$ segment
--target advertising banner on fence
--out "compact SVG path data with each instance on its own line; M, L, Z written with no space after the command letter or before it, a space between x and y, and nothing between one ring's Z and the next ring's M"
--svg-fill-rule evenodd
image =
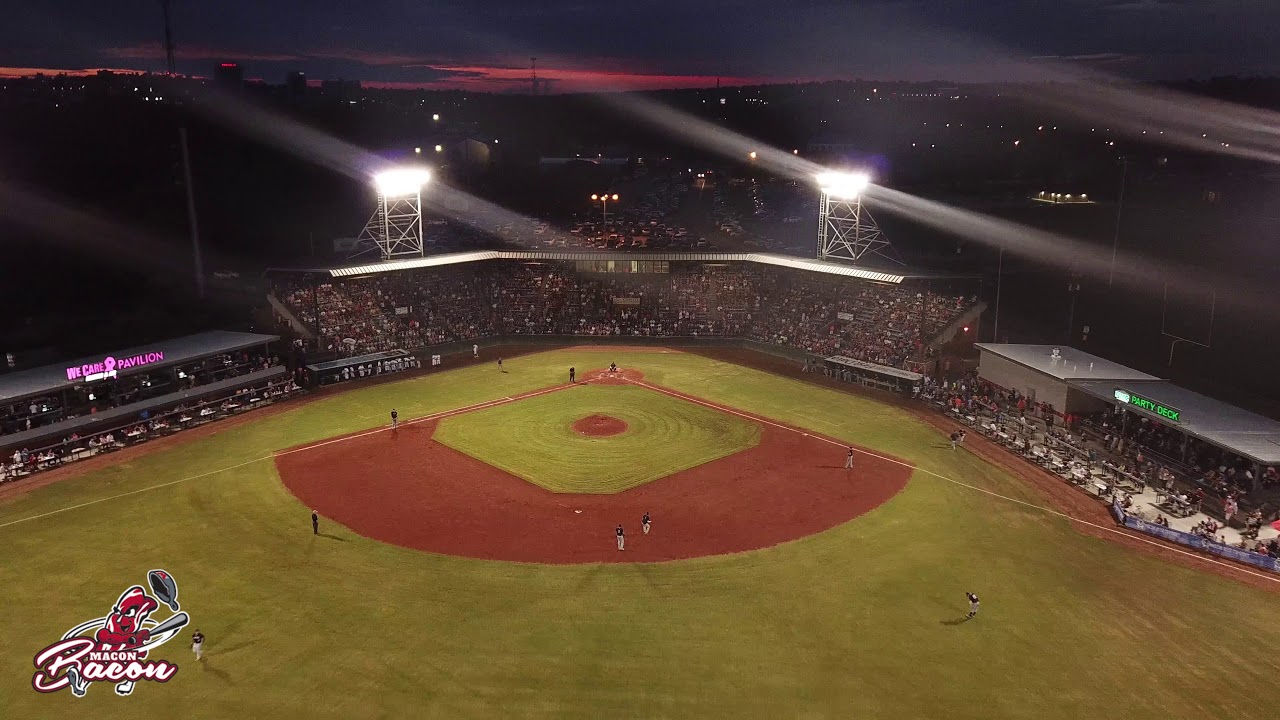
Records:
M1208 540L1195 535L1174 530L1131 516L1126 516L1123 523L1129 528L1186 546L1267 570L1274 571L1280 569L1275 558L1232 547Z

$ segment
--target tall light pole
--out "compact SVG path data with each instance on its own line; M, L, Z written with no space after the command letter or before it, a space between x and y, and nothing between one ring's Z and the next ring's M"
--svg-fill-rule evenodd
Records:
M611 195L607 194L591 194L591 201L599 201L602 206L602 224L607 224L607 203L611 200L615 202L619 201L619 195L615 193Z
M1110 267L1110 273L1108 286L1111 288L1114 280L1115 268L1121 224L1123 205L1127 175L1128 158L1123 155L1120 159L1122 166L1122 175L1116 215L1116 220L1113 241L1113 250Z
M425 168L411 166L386 170L373 177L378 193L378 208L359 237L361 241L371 241L379 248L382 259L387 260L406 255L423 256L425 239L422 228L422 189L430 179L430 173Z
M817 247L817 256L820 261L835 258L856 261L869 252L880 254L891 245L883 236L878 226L862 204L862 194L870 182L869 176L864 173L827 172L815 176L820 190Z
M998 325L1000 310L1000 306L1002 279L1002 262L1005 249L1002 245L998 255L997 292L995 302L993 325L993 342L1000 343L998 332Z

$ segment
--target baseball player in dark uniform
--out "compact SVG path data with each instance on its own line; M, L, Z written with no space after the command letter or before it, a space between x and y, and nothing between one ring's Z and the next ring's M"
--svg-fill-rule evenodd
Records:
M204 635L197 628L192 636L192 648L197 660L202 660L202 647L204 640Z
M650 521L650 516L647 512L643 514L642 523L642 531L645 535L649 534L651 522Z
M625 534L622 525L618 525L615 532L616 532L617 547L619 551L624 550L625 542Z
M575 383L575 368L570 366L569 371L569 378L571 383Z
M852 446L848 446L846 460L844 467L846 469L853 469L854 449Z
M312 509L311 518L313 529L313 534L318 535L318 515L316 511Z
M398 415L397 411L393 408L390 413L391 423L391 427L394 431L398 426Z
M951 449L955 450L960 439L960 435L957 431L950 434Z
M970 604L970 609L965 619L971 619L975 617L979 608L979 597L970 592L966 592L966 596Z
M615 373L619 370L615 362L611 362L608 369L608 373Z

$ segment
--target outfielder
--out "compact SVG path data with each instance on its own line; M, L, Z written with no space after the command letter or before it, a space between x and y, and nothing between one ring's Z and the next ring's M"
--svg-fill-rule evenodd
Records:
M397 411L393 408L390 413L391 423L391 427L394 431L398 426L398 415Z
M617 525L616 532L617 548L620 552L624 550L625 542L625 534L622 525Z
M478 344L473 344L473 359L478 359Z
M970 604L970 609L965 619L971 619L975 617L979 608L979 597L970 592L965 592Z
M845 461L844 469L853 469L854 449L852 446L849 446L847 450L846 463Z
M197 628L192 636L192 649L198 661L202 659L202 647L204 640L203 634Z

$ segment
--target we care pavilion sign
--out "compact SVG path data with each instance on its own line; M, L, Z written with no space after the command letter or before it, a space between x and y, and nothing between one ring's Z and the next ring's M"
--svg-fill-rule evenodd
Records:
M1117 401L1125 405L1135 406L1175 423L1180 423L1180 410L1176 409L1141 396L1124 389L1116 388L1113 395Z

